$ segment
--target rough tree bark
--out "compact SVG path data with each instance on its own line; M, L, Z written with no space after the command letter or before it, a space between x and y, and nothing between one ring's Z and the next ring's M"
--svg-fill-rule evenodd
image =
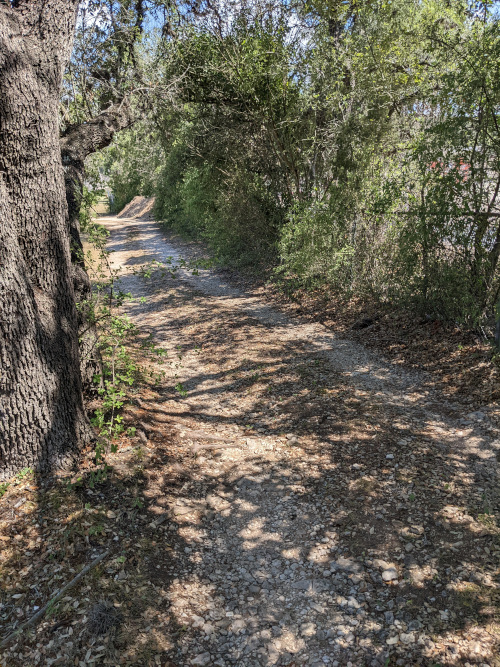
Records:
M73 283L68 226L68 215L59 139L58 107L63 73L70 55L76 19L77 0L17 0L11 3L0 3L0 478L6 478L27 465L43 472L70 459L79 446L91 437L83 403L78 350L78 324Z
M91 285L85 266L79 221L79 217L85 177L85 158L110 144L115 133L130 126L135 121L128 103L125 99L120 105L113 106L87 122L67 128L61 139L61 153L64 170L66 195L68 207L70 236L71 240L71 255L73 270L73 284L78 310L78 328L80 343L80 362L83 385L86 390L91 390L94 376L102 373L102 368L96 327L92 324L90 308L85 305L90 303Z

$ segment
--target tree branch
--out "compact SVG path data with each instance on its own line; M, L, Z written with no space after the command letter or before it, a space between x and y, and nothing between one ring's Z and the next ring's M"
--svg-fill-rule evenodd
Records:
M13 632L0 642L0 648L3 648L9 644L11 640L18 636L23 631L40 620L45 614L49 607L55 604L58 600L62 598L65 593L81 579L92 569L100 563L103 559L109 555L109 550L106 550L85 567L67 584L41 609L27 621L20 626Z
M63 134L60 141L63 165L66 166L76 162L83 162L87 156L109 145L115 133L132 125L136 119L127 100L122 102L118 105L114 105L92 119L76 126L70 126Z

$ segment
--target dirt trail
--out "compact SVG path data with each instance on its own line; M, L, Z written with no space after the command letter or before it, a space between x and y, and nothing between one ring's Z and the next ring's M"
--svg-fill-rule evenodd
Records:
M101 220L109 230L113 264L120 270L123 289L147 300L126 306L130 318L170 353L167 374L146 402L141 402L150 447L171 428L183 450L177 486L158 470L149 478L149 511L161 515L150 576L165 593L169 618L158 625L158 642L174 665L437 665L497 665L499 541L494 512L498 511L497 458L500 446L497 432L482 411L466 415L459 404L451 404L421 387L421 375L390 364L356 343L335 336L318 323L299 323L269 306L253 294L225 283L215 271L201 270L197 276L181 269L175 279L157 272L147 280L129 272L148 261L179 260L182 253L168 242L154 221L108 218Z

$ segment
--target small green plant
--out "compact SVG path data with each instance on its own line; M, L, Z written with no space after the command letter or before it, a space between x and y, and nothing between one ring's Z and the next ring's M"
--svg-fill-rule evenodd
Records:
M104 444L102 442L98 442L95 449L95 460L98 465L101 461L102 461L104 456L105 450Z
M88 483L89 488L94 489L96 485L102 484L107 480L108 476L109 467L105 462L103 467L91 472Z
M95 524L97 525L90 526L88 532L89 536L99 535L103 533L104 531L104 526L101 524Z
M132 508L137 509L142 509L142 508L144 505L143 501L139 498L137 497L133 499L132 504Z
M160 385L165 380L166 376L166 372L162 370L163 371L161 371L157 373L152 372L151 375L155 385Z
M182 384L180 382L175 385L175 390L181 395L179 396L185 397L189 394L188 393L184 388Z
M69 479L66 483L67 489L71 491L72 490L79 487L83 486L83 479L80 475L74 482Z
M5 482L0 484L0 498L2 498L5 494L9 486L9 483Z
M101 334L101 345L104 362L103 376L98 376L94 379L99 385L98 392L102 399L100 407L96 411L92 420L93 425L98 429L101 436L108 441L121 435L124 430L123 419L119 412L123 406L126 398L125 388L133 384L139 368L132 359L128 348L132 339L137 336L137 329L129 319L123 316L110 315L107 330Z
M23 480L34 472L32 468L28 467L27 467L23 469L16 475L16 480L19 482Z

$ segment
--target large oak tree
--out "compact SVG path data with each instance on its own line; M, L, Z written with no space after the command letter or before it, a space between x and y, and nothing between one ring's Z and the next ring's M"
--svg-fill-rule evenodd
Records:
M0 467L2 476L6 477L24 466L33 466L43 470L68 458L79 445L89 439L90 432L84 409L79 363L77 321L70 250L67 207L59 138L59 103L63 73L70 56L78 6L77 0L18 0L0 4L0 371L1 375L0 432Z

